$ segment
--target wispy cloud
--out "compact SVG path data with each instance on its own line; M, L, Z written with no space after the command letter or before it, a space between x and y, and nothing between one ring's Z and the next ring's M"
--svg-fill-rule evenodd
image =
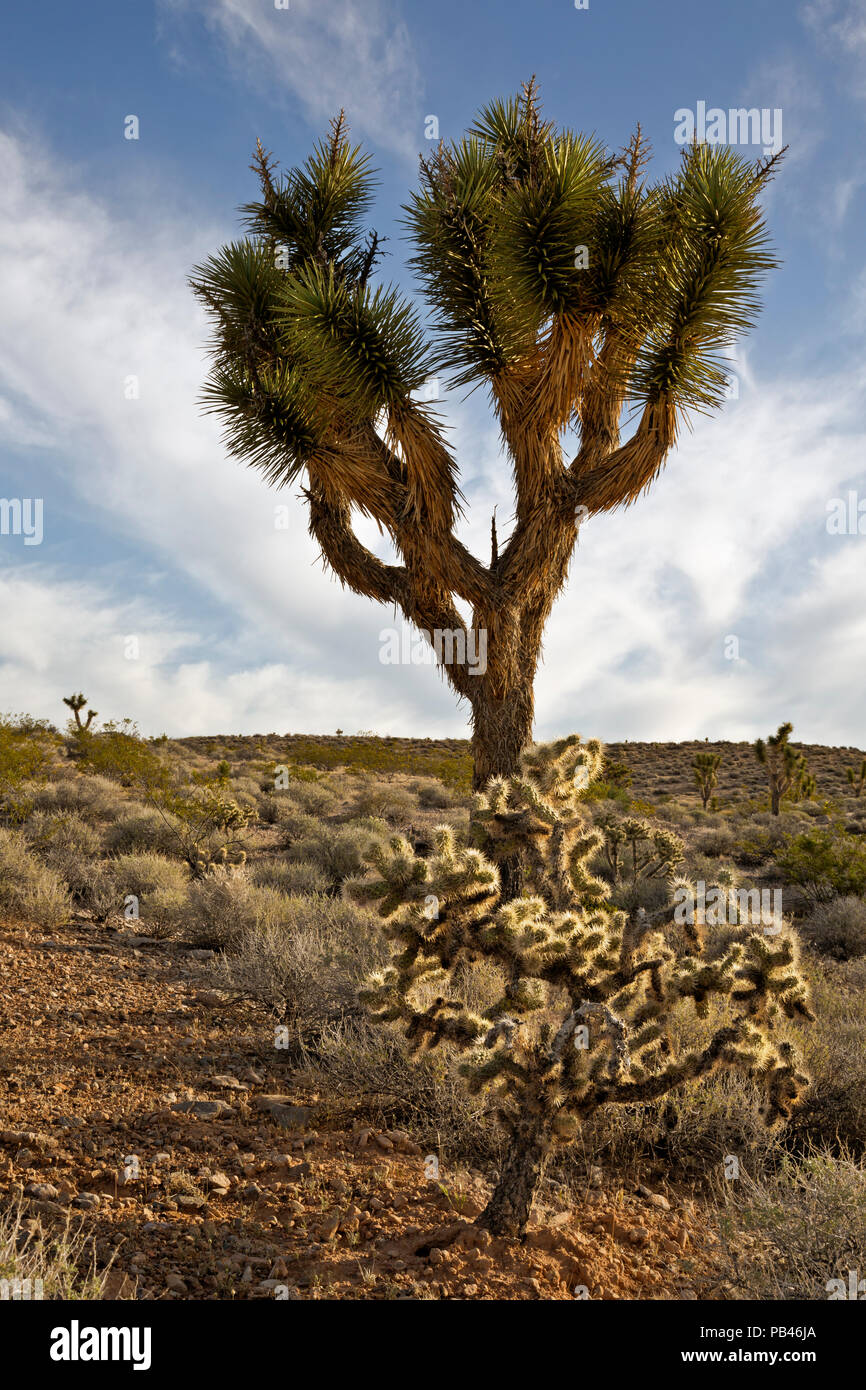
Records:
M229 59L248 81L267 86L269 98L291 93L315 127L324 126L343 107L353 129L371 138L381 148L414 160L422 145L420 64L397 0L294 0L282 8L255 0L162 0L162 12L168 18L198 13L203 23L221 39ZM178 42L169 24L165 31L174 50Z

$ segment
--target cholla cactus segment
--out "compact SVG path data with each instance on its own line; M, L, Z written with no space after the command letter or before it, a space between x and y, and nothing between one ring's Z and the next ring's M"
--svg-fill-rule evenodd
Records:
M583 1121L602 1105L647 1102L721 1067L739 1067L764 1087L768 1123L787 1117L806 1084L792 1055L772 1040L773 1023L783 1017L812 1017L791 937L735 928L721 935L675 916L676 902L694 901L694 889L674 873L684 854L677 835L629 816L603 830L624 852L626 869L668 885L666 903L654 912L616 910L586 864L599 842L573 785L574 768L601 766L601 746L573 738L530 750L518 777L494 780L474 802L469 846L445 826L435 830L433 855L420 860L401 836L371 852L369 877L353 890L377 905L395 952L389 969L368 984L363 997L380 1022L400 1023L413 1050L446 1044L464 1053L460 1070L472 1092L490 1091L511 1144L500 1182L479 1221L500 1234L519 1234L527 1222L532 1191L550 1148L573 1140ZM697 1050L679 1051L675 1019L684 1010L707 1016L712 998L724 1000L729 1019ZM494 857L502 844L518 846L526 866L526 895L504 901ZM459 998L466 965L486 962L485 978L496 981L496 1002L481 1015Z

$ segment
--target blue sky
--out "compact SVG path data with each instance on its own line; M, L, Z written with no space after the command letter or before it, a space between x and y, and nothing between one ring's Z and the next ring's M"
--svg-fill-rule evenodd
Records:
M788 157L765 202L782 266L767 283L759 326L731 359L737 395L714 420L696 420L646 501L583 528L569 583L552 616L537 685L537 736L579 731L605 738L754 737L790 717L800 739L862 745L866 633L866 466L864 416L866 9L862 0L732 0L721 7L616 0L459 3L454 0L292 0L285 11L268 0L139 0L3 8L0 51L0 498L43 499L42 544L0 534L0 707L62 718L61 695L82 687L103 716L132 716L146 733L345 731L462 735L468 719L431 667L382 665L380 635L392 614L346 592L321 568L296 495L270 492L259 476L226 458L216 425L198 411L206 327L185 283L190 267L238 232L235 207L255 194L248 160L257 136L287 166L300 161L341 105L381 171L374 225L390 237L383 274L410 289L398 219L433 114L445 139L459 135L479 105L537 75L547 116L621 146L639 120L653 145L659 175L676 165L675 112L705 107L780 110ZM446 393L443 401L471 508L464 535L485 554L491 512L510 515L508 471L483 402ZM828 532L828 507L853 493L853 526ZM289 504L289 526L275 527L275 504ZM138 116L139 139L123 138L127 116Z

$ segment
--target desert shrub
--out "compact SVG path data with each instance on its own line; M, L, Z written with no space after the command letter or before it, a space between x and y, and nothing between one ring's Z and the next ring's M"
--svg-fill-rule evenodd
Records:
M158 938L167 938L183 933L183 928L188 918L187 885L166 883L158 885L142 894L139 901L138 910L143 932L148 935Z
M77 729L70 737L68 744L70 754L83 771L99 774L125 787L156 789L166 785L168 778L168 767L163 752L141 738L133 721L127 719L119 722L107 721L98 732L86 729Z
M247 935L278 928L287 930L293 918L291 900L274 887L253 884L243 871L230 868L218 868L189 885L176 926L177 932L186 940L198 946L237 953Z
M330 886L328 878L320 866L311 861L278 859L258 861L250 867L250 877L253 883L274 888L288 895L323 892Z
M309 1034L357 1009L357 987L369 971L382 964L385 952L368 914L353 904L337 899L300 897L282 898L278 914L269 907L256 923L255 928L241 933L231 956L226 958L222 969L231 986L267 1005L279 1019L308 1039Z
M859 959L843 963L827 960L810 959L809 972L816 1023L804 1031L799 1046L812 1080L802 1108L793 1118L789 1133L790 1141L798 1146L813 1144L839 1152L846 1149L858 1154L866 1153L866 961Z
M55 871L38 860L30 850L27 840L20 832L0 828L0 913L8 917L17 917L44 927L52 928L60 925L68 919L71 906L71 899L66 885Z
M440 1050L413 1057L403 1037L371 1027L366 1021L352 1018L325 1028L312 1057L307 1059L301 1076L327 1092L330 1104L384 1127L404 1127L412 1132L427 1152L436 1152L445 1170L460 1161L490 1168L502 1157L502 1139L488 1098L468 1093L454 1058Z
M129 804L117 785L109 779L95 775L87 777L74 771L36 789L33 798L34 805L37 810L49 812L68 811L78 813L85 822L95 825L115 820Z
M34 813L23 828L31 847L38 857L64 881L78 906L92 911L103 922L119 905L109 866L100 860L101 836L75 811L50 814L43 811Z
M129 855L149 852L157 855L179 857L182 853L183 842L178 824L172 818L152 807L133 805L105 833L105 847L111 855Z
M830 901L818 903L809 917L802 923L801 930L805 938L821 953L842 961L866 955L866 899L845 895Z
M801 887L805 895L813 902L826 902L839 895L866 895L866 845L859 839L848 835L840 826L830 828L819 827L789 838L775 857L780 872L791 882Z
M21 829L34 852L65 878L70 864L73 872L80 862L95 858L101 851L101 838L95 829L85 821L78 811L63 811L57 812L35 811Z
M745 1298L769 1300L824 1300L848 1296L849 1271L861 1269L866 1241L866 1170L856 1159L817 1150L802 1158L786 1157L773 1177L759 1183L745 1174L735 1183L727 1184L727 1204L722 1226L731 1259L731 1280Z
M615 803L622 811L626 811L630 805L630 796L626 789L609 782L599 780L584 789L581 795L582 800L589 803Z
M447 809L453 804L453 795L442 783L433 779L421 779L411 783L409 789L417 798L419 805L424 809Z
M310 836L314 837L324 832L322 822L314 816L286 805L281 810L277 825L281 833L281 842L284 847L290 847L296 842Z
M159 889L185 890L190 880L189 871L183 864L153 852L123 853L108 862L121 898L131 894L141 899Z
M299 812L316 817L325 815L334 808L335 794L330 788L320 783L293 782L287 788L275 791L273 794L277 801L284 804L287 810L295 814Z
M27 793L28 785L46 778L50 766L53 742L48 734L40 729L32 730L21 724L21 717L0 717L0 816L9 823L18 823L28 816L32 803Z
M752 819L743 826L735 839L732 853L737 862L746 867L759 867L771 861L783 842L783 837L774 826L760 824L757 820Z
M363 787L356 796L353 811L353 815L378 817L392 824L405 823L412 815L415 809L415 804L411 795L407 789L397 784L382 782L375 782Z
M700 853L708 858L716 858L729 855L734 851L735 839L732 829L727 825L723 824L697 830L692 841L693 847Z
M302 836L291 844L287 853L291 861L305 861L314 863L322 870L332 888L359 874L364 866L366 857L383 837L374 830L350 822L339 826L327 826L317 825L315 832Z

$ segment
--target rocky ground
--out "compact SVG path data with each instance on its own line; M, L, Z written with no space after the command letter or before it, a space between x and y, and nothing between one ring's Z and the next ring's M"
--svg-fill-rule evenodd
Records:
M376 1132L330 1109L325 1099L298 1086L274 1040L273 1024L252 1005L233 1002L214 988L210 954L97 926L80 913L71 925L52 933L7 922L0 929L0 1206L22 1202L26 1229L62 1227L67 1222L93 1240L99 1267L109 1266L104 1296L149 1299L327 1298L342 1299L687 1299L732 1297L710 1215L688 1190L610 1189L599 1172L576 1208L550 1190L524 1242L494 1240L470 1225L490 1191L481 1173L459 1172L428 1178L424 1152L402 1131Z

